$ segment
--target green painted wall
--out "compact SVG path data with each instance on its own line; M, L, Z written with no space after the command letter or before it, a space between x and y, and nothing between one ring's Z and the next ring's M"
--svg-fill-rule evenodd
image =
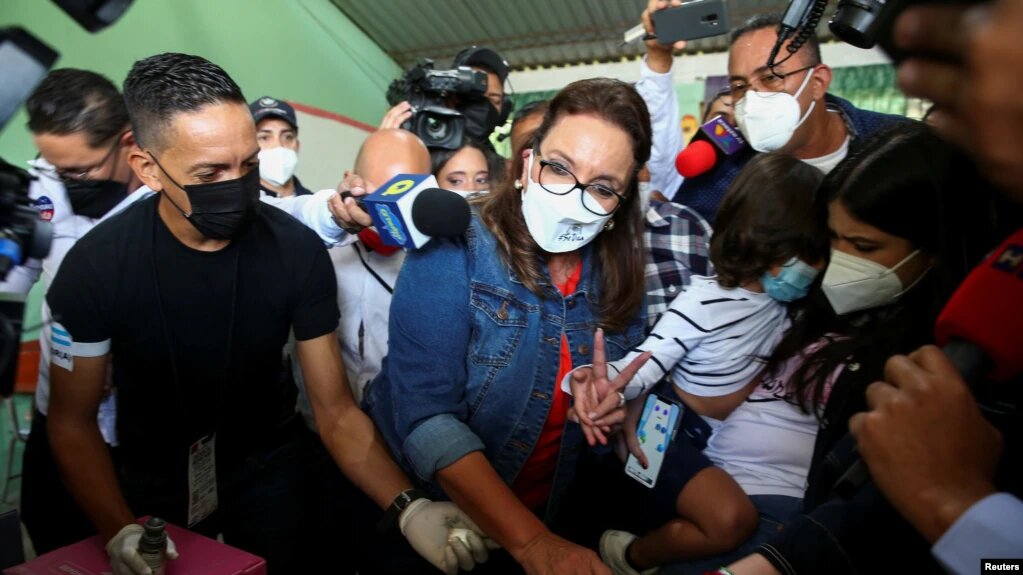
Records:
M402 72L398 65L328 0L137 0L117 23L97 34L88 34L49 0L0 0L0 26L20 25L62 54L55 67L75 67L98 71L120 85L134 61L160 52L175 51L200 55L222 66L238 83L249 100L266 95L297 101L376 125L387 109L385 95L388 83ZM27 120L23 110L13 117L0 135L0 156L17 164L36 155L25 125ZM38 324L39 293L27 304L26 327Z
M387 108L385 94L388 83L401 73L399 66L328 0L137 0L116 24L94 35L83 30L49 0L1 0L0 5L0 26L21 25L62 54L55 67L79 67L103 73L120 86L133 61L161 52L176 51L201 55L222 66L236 81L250 100L267 94L308 104L376 125ZM0 137L0 154L12 160L35 156L25 126L26 118L22 112L13 118Z
M701 104L704 99L705 86L704 82L687 82L675 84L675 88L676 96L678 100L680 116L684 116L689 113L699 119L701 116Z

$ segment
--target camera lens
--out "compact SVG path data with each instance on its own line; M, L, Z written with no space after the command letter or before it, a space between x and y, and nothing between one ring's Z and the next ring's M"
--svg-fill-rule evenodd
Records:
M449 123L443 120L435 117L427 117L425 124L425 134L430 140L438 142L443 141L448 137L449 131Z

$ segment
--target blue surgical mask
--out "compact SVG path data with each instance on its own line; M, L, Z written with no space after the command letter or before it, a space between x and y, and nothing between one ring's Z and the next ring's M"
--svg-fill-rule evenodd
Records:
M761 278L761 284L768 296L778 301L789 302L805 297L814 281L819 273L817 269L794 257L783 265L777 276L773 276L770 272L766 272Z

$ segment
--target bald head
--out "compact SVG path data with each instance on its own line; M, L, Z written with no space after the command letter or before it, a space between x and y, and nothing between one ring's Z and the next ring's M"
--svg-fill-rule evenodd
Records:
M399 129L382 129L370 134L360 148L355 165L355 172L364 178L369 186L368 190L374 190L398 174L428 174L432 171L429 153L424 144L411 132Z

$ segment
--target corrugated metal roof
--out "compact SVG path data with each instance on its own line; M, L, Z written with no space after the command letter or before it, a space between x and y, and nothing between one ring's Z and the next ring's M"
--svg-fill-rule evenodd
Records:
M517 69L612 61L635 58L643 55L643 46L639 42L621 47L622 32L638 23L640 14L647 4L646 0L331 0L335 5L404 68L424 58L434 59L438 68L447 68L456 53L467 46L480 45L494 48ZM730 22L733 28L755 14L784 11L788 0L727 0ZM727 50L727 35L689 42L686 52L712 52ZM820 28L826 33L826 24Z

